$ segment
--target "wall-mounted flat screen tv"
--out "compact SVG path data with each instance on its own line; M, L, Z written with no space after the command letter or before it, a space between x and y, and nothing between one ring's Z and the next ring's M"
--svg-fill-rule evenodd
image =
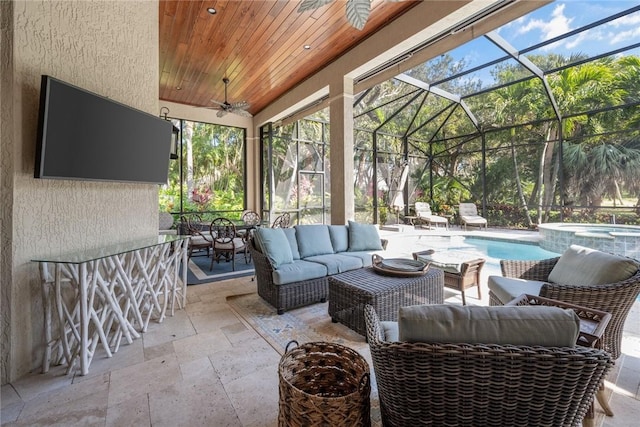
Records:
M87 91L49 76L42 75L39 120L34 174L36 178L135 182L163 184L167 182L173 126L171 122Z

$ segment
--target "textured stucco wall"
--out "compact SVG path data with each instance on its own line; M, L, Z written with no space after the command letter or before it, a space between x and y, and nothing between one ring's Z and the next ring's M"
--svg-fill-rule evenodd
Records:
M33 179L33 172L41 74L46 74L158 116L158 1L68 1L14 1L12 24L13 75L11 79L12 94L1 93L3 108L7 97L12 96L12 109L6 124L4 113L2 126L12 134L14 141L9 154L12 158L12 188L2 188L3 193L10 191L13 204L11 214L11 246L2 250L11 250L11 265L2 265L2 277L6 277L5 268L10 268L11 283L1 285L10 287L9 307L2 301L3 320L7 309L10 317L10 346L2 336L3 360L5 347L9 347L8 364L3 371L3 384L38 367L42 352L42 315L38 269L32 258L65 252L87 249L157 234L158 206L157 185Z
M11 309L10 302L11 288L9 284L11 280L11 226L13 169L12 154L13 141L11 128L8 124L12 122L12 67L12 28L11 21L13 6L11 2L0 1L0 141L0 308L0 356L1 376L3 384L7 376L6 372L8 365L10 350L10 325Z

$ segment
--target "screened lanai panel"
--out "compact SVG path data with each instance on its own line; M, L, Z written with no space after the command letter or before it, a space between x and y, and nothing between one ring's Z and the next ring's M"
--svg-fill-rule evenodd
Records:
M479 91L499 86L501 84L513 82L522 78L533 75L529 70L522 66L519 62L509 56L504 60L473 72L455 77L441 84L436 84L434 86L452 93L456 93L464 97ZM504 73L503 70L511 70L511 73Z
M421 122L426 121L429 117L429 113L425 114L423 107L430 95L426 92L420 92L408 105L398 106L399 109L395 111L389 110L385 111L385 117L381 117L384 122L378 129L382 132L399 135L404 135L411 129Z
M538 150L540 146L531 145L517 147L502 143L499 148L493 147L488 150L485 175L486 198L491 201L488 211L485 215L492 226L510 226L520 228L527 228L537 221L537 200L534 194L536 188L537 172L536 163L530 160L538 158ZM507 139L516 140L508 135L504 135Z
M390 102L396 100L407 99L416 93L416 88L394 79L381 83L355 96L354 109L354 118L363 114L385 106Z
M577 207L603 206L608 207L629 207L631 213L637 204L640 191L640 131L637 126L628 126L631 117L625 109L613 109L583 117L582 133L566 139L563 148L563 160L567 199L567 203ZM616 130L603 131L612 128L605 123L618 123ZM592 125L598 127L594 132Z
M298 160L296 150L296 144L289 139L285 138L274 137L272 150L273 186L274 190L272 204L272 209L279 211L286 211L297 207L297 195L295 191L297 184Z
M419 109L413 112L414 116L409 126L405 128L405 132L408 136L417 133L420 135L433 135L446 119L452 109L455 108L455 103L443 97L428 92L422 104L418 105Z
M325 141L325 132L328 132L327 124L322 122L306 119L298 122L298 139L302 141Z
M359 150L373 150L373 136L372 132L366 130L358 129L354 129L354 149Z
M301 171L299 175L299 184L294 190L299 203L300 212L299 217L299 223L304 224L325 223L324 195L325 191L325 178L323 172L313 172Z
M442 151L453 150L460 151L459 145L471 136L477 134L477 130L463 109L458 105L453 105L450 109L443 113L411 135L411 145L425 155L436 154ZM451 136L458 136L452 140Z
M380 132L375 134L376 138L376 143L378 153L402 154L404 151L402 138L392 134L388 134Z
M609 0L599 1L587 0L585 1L556 1L543 6L514 21L504 25L496 31L519 51L523 51L536 44L554 38L612 16L638 7L638 3L634 1L617 1ZM560 41L547 50L565 54L571 51L582 51L591 50L594 44L603 41L611 42L614 37L618 37L626 31L637 28L637 18L628 18L611 25L605 24L597 32L575 39L571 43Z
M536 77L531 78L486 92L482 92L465 98L465 102L485 129L528 123L536 120L557 118L542 80Z
M405 163L403 154L383 153L379 152L377 158L377 190L379 197L379 205L385 207L388 215L386 222L397 223L399 214L404 211L407 202L404 197L403 191L404 185L402 178Z
M373 222L373 207L374 199L378 194L374 179L373 168L373 151L368 149L356 148L354 151L354 199L355 217L356 221L365 222L369 223Z
M420 127L411 131L408 135L414 140L424 141L424 143L417 146L420 150L421 148L425 154L429 150L424 146L434 140L456 107L456 105L450 102L447 102L442 98L437 97L445 104L443 109L425 109L423 113L424 115L429 117Z
M407 74L428 84L440 84L442 88L462 95L461 91L465 91L473 90L477 85L490 77L487 71L475 73L468 78L464 86L449 85L444 82L459 74L464 73L504 57L505 53L494 44L484 37L479 37L464 44L457 48L430 60L408 71Z
M546 76L562 115L567 115L600 108L619 103L619 98L611 84L613 77L611 70L603 69L592 63L589 63L557 71Z
M408 206L414 206L416 201L425 200L430 200L430 174L428 168L430 164L427 157L421 156L418 157L409 155L408 159L409 163L408 188L409 199L408 200Z
M421 95L422 91L411 85L393 79L374 87L369 94L375 93L375 106L368 105L366 109L361 107L365 104L357 104L354 108L354 124L355 128L374 130L378 128L403 107L412 102L412 100Z
M315 171L324 172L324 144L309 142L310 143L300 142L298 150L299 166L299 170L310 171Z

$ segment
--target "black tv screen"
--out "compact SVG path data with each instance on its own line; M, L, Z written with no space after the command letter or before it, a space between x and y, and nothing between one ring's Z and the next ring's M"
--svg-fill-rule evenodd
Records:
M171 122L108 99L51 77L42 75L39 118L34 177L39 178L137 182L162 184L167 182L173 126Z

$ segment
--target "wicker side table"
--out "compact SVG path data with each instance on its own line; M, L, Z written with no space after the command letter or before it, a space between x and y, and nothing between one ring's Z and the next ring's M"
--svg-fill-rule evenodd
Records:
M424 275L411 277L395 277L385 276L377 273L370 267L350 271L329 277L329 299L328 312L334 322L339 322L362 335L366 334L366 329L364 317L364 306L368 304L373 306L381 320L390 321L397 321L399 307L422 304L442 304L444 300L444 276L441 270L433 268L428 270Z

